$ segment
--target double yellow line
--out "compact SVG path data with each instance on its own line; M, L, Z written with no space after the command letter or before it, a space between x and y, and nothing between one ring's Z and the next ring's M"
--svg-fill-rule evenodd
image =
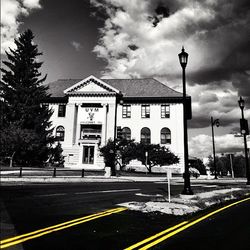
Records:
M108 210L98 213L87 216L82 217L62 223L52 226L41 229L28 233L17 236L0 241L0 249L3 249L32 239L40 237L47 234L65 229L74 226L102 217L121 212L127 209L128 208L126 208L122 207Z
M230 204L214 211L203 216L195 220L191 221L184 221L176 225L161 232L135 244L125 249L126 250L131 250L135 249L142 250L146 250L168 239L182 231L212 216L213 215L218 213L226 209L246 201L250 200L250 197Z

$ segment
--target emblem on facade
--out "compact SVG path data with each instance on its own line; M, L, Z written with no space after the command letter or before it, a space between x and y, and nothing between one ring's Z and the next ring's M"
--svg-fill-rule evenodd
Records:
M93 121L94 115L95 114L91 112L87 114L89 114L89 117L87 117L91 120L89 121Z
M95 117L95 113L98 112L99 112L99 108L85 108L85 112L87 113L87 119L89 123L95 123L94 119Z

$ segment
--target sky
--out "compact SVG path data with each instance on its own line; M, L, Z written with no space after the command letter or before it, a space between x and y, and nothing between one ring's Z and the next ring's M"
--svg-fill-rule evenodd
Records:
M5 59L4 53L9 47L13 48L13 39L26 29L31 29L35 36L35 42L43 54L39 59L44 62L41 73L48 75L46 83L63 78L84 78L92 74L97 77L108 78L139 78L152 77L159 80L177 91L182 91L182 72L178 59L178 55L183 45L189 56L186 70L187 86L187 92L192 98L192 105L193 119L188 121L189 149L189 154L193 156L206 157L212 153L210 116L220 120L220 127L215 127L215 133L216 153L234 153L243 151L243 138L234 136L239 132L239 121L241 114L238 104L239 96L243 96L246 106L244 110L245 118L250 119L250 0L101 0L74 0L68 1L50 0L1 0L1 57Z

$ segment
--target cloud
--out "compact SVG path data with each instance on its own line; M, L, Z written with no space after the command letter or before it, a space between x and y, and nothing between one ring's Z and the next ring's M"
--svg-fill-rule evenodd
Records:
M10 48L8 47L13 48L15 47L14 40L18 34L18 30L20 23L19 18L22 16L28 16L31 12L32 10L41 8L41 5L39 4L39 0L25 0L21 1L15 0L1 0L1 54L4 54L5 50L7 50Z
M188 86L189 93L192 97L192 107L193 119L189 123L189 128L204 128L210 126L210 117L212 116L217 119L220 119L220 123L222 127L235 126L236 122L238 124L241 115L240 110L238 106L238 92L230 82L225 82L220 85L215 84L203 85L196 85ZM245 117L250 119L250 110L246 108L245 113Z
M25 8L32 9L41 8L41 6L39 2L41 1L39 0L23 0L23 5Z
M71 41L71 45L73 46L76 51L80 51L80 50L82 47L81 43L75 41Z
M181 69L178 60L178 55L183 44L189 54L189 59L187 67L187 93L192 96L193 106L193 118L189 123L192 128L203 128L209 126L210 116L222 119L222 127L234 126L239 119L238 96L243 95L246 102L246 113L249 118L250 97L250 2L246 0L235 1L231 0L216 1L212 0L191 1L171 0L167 1L153 0L142 1L138 0L91 0L92 4L102 13L106 13L104 25L100 30L99 41L93 51L108 64L103 73L104 77L120 78L151 77L164 80L167 85L176 89L182 91Z
M240 153L244 151L243 137L236 137L232 134L225 134L227 135L219 136L215 136L215 143L216 153L234 153L238 152ZM200 157L208 157L208 155L212 155L212 140L211 136L201 134L192 138L189 142L189 149L190 147L189 153L190 155Z
M161 16L156 26L154 24L157 11L161 5L161 1L141 1L137 0L131 1L112 0L98 1L96 0L91 2L109 14L101 33L99 43L94 50L98 56L107 60L108 64L105 74L109 74L112 76L121 75L134 76L135 72L141 76L158 75L165 75L176 74L179 70L177 55L184 42L190 54L190 61L188 66L190 73L194 81L203 81L207 82L210 78L229 79L232 68L235 72L245 67L245 62L241 65L241 61L249 62L249 48L243 53L242 48L249 43L249 33L250 29L247 25L250 20L250 14L247 8L247 1L216 1L168 1L168 6L161 7L166 9L167 14ZM131 51L128 46L131 42L139 48L135 51ZM118 57L120 52L127 53L127 59L123 60ZM119 66L124 63L124 67Z

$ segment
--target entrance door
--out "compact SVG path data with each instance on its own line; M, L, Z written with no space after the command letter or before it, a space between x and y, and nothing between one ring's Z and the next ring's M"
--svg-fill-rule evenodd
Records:
M83 158L82 163L85 164L93 164L94 162L94 146L83 146Z

